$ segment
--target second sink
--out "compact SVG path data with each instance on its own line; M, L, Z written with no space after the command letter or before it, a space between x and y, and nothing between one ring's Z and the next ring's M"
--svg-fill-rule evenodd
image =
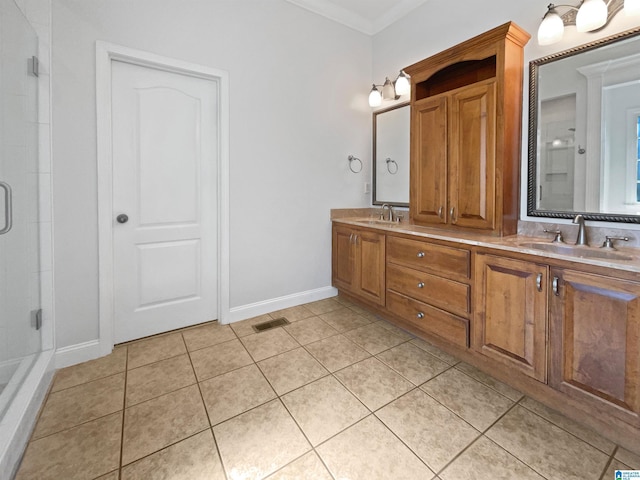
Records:
M616 251L605 250L581 246L563 245L564 244L548 243L529 242L525 243L521 243L520 247L573 256L588 258L629 261L633 259L633 257Z

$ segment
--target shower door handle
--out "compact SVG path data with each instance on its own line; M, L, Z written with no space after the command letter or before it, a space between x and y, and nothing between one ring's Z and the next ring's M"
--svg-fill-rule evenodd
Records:
M12 226L12 191L10 185L5 182L0 181L0 186L4 191L4 200L5 206L4 210L5 216L5 223L4 227L0 231L0 235L6 234L11 230Z

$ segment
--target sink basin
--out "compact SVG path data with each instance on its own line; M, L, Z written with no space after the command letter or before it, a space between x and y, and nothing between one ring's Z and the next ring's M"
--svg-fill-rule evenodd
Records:
M617 260L621 260L625 261L634 259L633 257L616 251L606 250L596 248L570 245L553 243L532 243L521 243L519 247L527 248L561 254L586 258Z
M366 225L373 225L389 227L398 227L402 225L402 223L389 221L387 220L368 219L364 219L362 220L357 220L357 224L358 223Z

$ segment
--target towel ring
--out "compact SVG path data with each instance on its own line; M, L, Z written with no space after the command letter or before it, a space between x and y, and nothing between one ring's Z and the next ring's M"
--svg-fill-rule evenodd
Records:
M363 165L362 161L358 158L352 155L348 156L349 165L349 169L354 173L359 173L362 171ZM355 161L359 162L360 166L358 170L354 170L353 163Z
M388 158L386 158L387 169L390 174L395 175L398 171L399 167L396 161L391 159L389 156ZM392 170L391 164L393 164L395 165L395 169Z

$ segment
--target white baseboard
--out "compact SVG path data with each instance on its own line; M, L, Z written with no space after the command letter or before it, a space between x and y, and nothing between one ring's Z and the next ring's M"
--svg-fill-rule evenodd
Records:
M337 296L338 292L336 288L330 286L321 288L297 293L242 306L231 308L228 317L228 323L231 323L255 317L275 311Z
M57 349L55 355L55 369L62 368L98 358L98 357L103 356L100 346L99 340L92 340L90 341Z

